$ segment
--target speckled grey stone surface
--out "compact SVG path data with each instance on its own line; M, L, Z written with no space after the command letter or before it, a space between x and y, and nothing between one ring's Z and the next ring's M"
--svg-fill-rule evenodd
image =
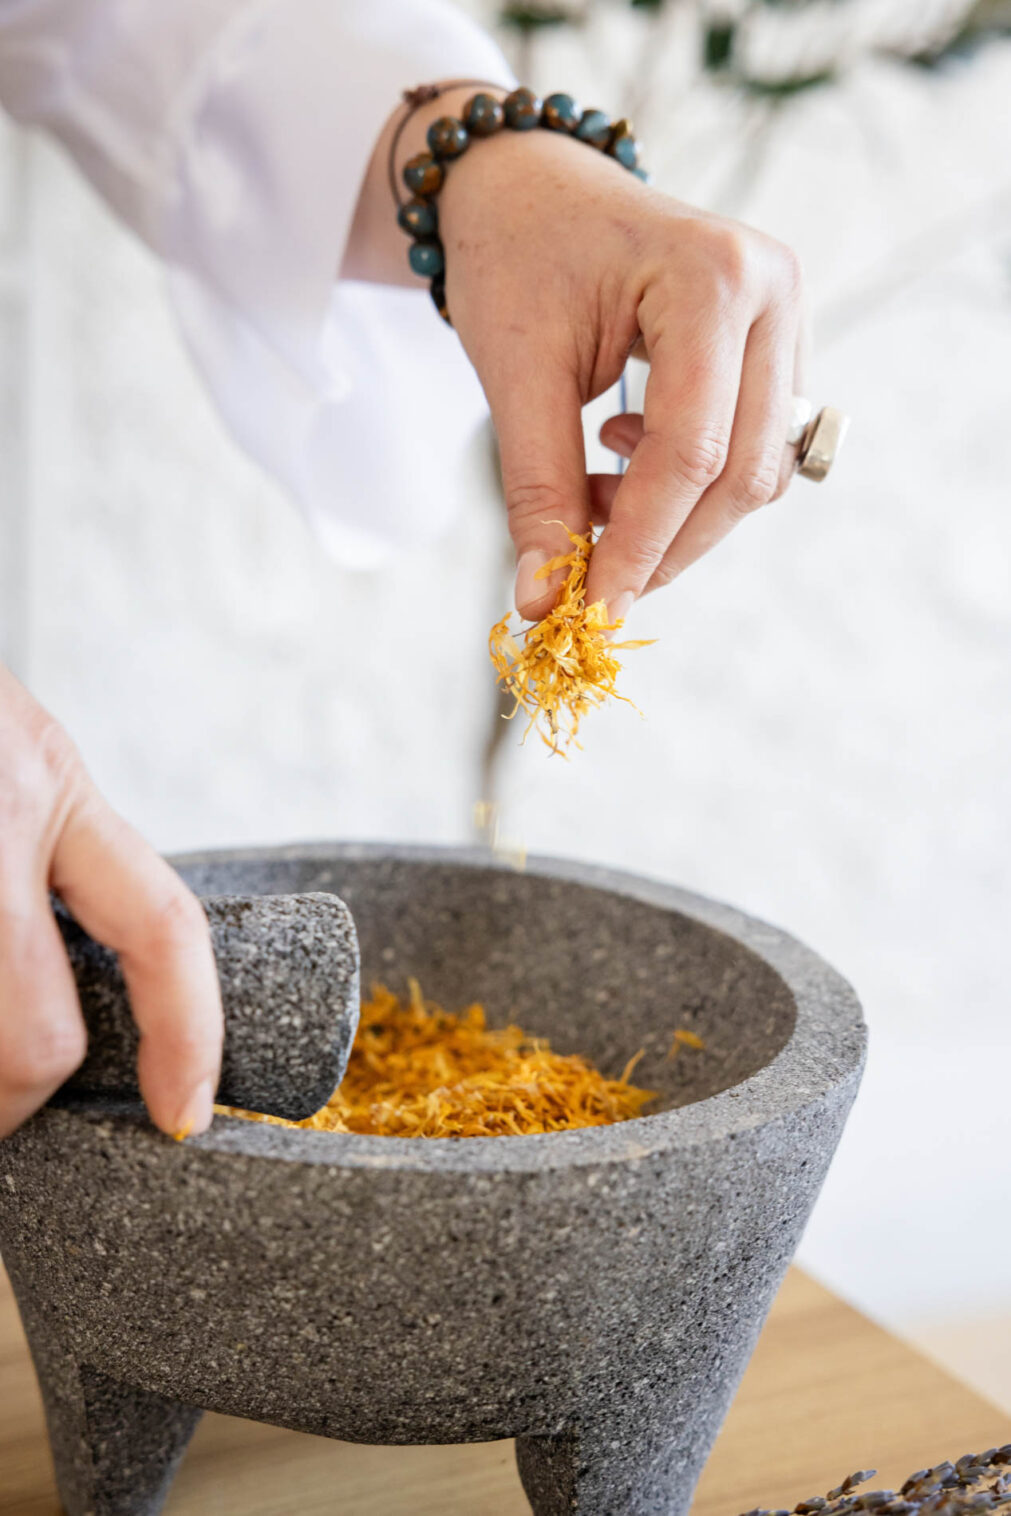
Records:
M657 1113L618 1126L523 1138L415 1141L305 1132L219 1119L208 1134L181 1147L153 1132L137 1109L48 1108L0 1147L0 1244L23 1310L48 1411L61 1493L70 1516L151 1516L191 1432L194 1408L209 1408L334 1437L377 1443L461 1441L516 1437L519 1470L536 1516L681 1516L828 1167L859 1081L865 1028L853 992L825 963L780 931L659 883L540 859L519 875L477 855L447 851L318 846L181 860L182 872L200 893L338 891L357 919L365 978L418 975L427 993L452 1006L483 997L493 1023L513 1019L615 1072L641 1046L647 1050L636 1077L662 1093ZM698 1030L708 1051L665 1058L675 1028Z
M300 1120L322 1107L343 1077L358 1021L360 1004L357 937L349 910L337 896L320 892L277 896L228 896L204 899L221 987L226 1034L218 1094L219 1102ZM126 989L115 955L91 939L61 906L56 906L57 919L71 963L88 1033L88 1055L64 1088L61 1095L99 1094L108 1099L136 1098L138 1032L130 1012Z

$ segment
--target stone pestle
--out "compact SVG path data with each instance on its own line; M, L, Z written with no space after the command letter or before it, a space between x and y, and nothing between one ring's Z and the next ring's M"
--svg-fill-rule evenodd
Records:
M359 952L354 923L346 904L335 895L323 892L275 896L215 896L201 900L208 917L221 986L225 1023L224 1051L217 1099L221 1102L298 1121L323 1106L343 1077L359 1017ZM139 1099L136 1065L139 1038L116 955L92 939L57 900L54 909L75 978L88 1034L88 1050L84 1061L56 1097L90 1098L108 1102Z

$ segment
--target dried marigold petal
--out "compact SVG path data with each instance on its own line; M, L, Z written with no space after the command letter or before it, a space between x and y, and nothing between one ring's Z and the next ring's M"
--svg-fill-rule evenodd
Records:
M585 581L592 548L592 532L580 535L567 531L573 551L551 559L536 572L543 579L562 567L569 569L555 606L540 622L524 631L522 648L509 630L509 615L494 625L489 636L489 652L499 682L516 701L511 717L521 709L530 717L525 736L535 727L552 752L563 752L572 743L580 747L577 736L581 720L589 710L612 697L632 704L617 692L616 679L622 665L614 653L651 645L652 638L614 643L608 634L620 630L622 622L609 623L604 602L585 603Z
M706 1051L706 1045L701 1037L691 1030L679 1028L674 1032L667 1056L669 1060L675 1057L682 1046L698 1051Z
M325 1108L300 1123L227 1107L215 1107L220 1113L305 1129L403 1137L461 1137L526 1135L608 1124L638 1116L655 1094L628 1083L641 1052L632 1058L619 1079L608 1079L580 1056L555 1054L547 1040L530 1036L519 1027L487 1028L484 1008L477 1003L454 1015L424 998L416 980L411 979L407 996L401 999L380 983L362 1005L359 1027L344 1080Z

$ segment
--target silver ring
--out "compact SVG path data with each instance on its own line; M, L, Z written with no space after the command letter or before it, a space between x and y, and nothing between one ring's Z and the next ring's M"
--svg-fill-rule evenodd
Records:
M821 482L826 478L838 454L849 426L850 417L833 406L824 406L807 423L797 444L797 473L815 482Z

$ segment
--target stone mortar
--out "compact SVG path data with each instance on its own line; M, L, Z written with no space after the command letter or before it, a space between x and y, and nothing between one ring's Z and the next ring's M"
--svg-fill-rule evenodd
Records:
M376 1443L458 1442L516 1437L519 1471L536 1516L681 1516L818 1192L860 1080L866 1035L854 993L822 960L778 930L672 887L579 865L535 860L520 874L464 851L322 845L187 857L176 864L198 893L338 892L357 921L365 981L418 975L426 993L452 1008L480 997L495 1024L511 1019L615 1073L642 1046L638 1081L662 1093L656 1113L620 1125L524 1138L413 1140L313 1133L219 1118L209 1134L180 1146L154 1132L137 1108L48 1107L0 1147L0 1237L43 1389L61 1494L69 1516L148 1516L158 1510L202 1408L343 1439ZM698 1031L707 1051L665 1056L677 1027Z

